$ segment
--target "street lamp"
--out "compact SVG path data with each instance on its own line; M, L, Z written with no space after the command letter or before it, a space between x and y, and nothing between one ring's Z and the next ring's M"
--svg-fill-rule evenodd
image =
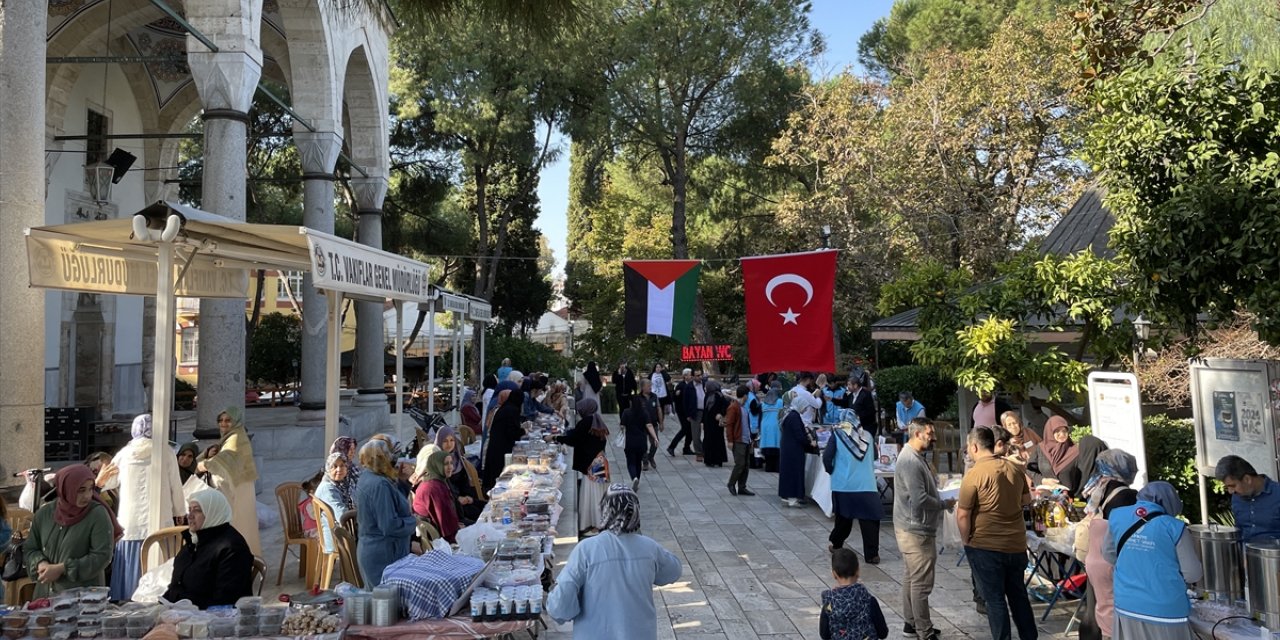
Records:
M823 225L821 228L821 235L822 245L824 249L830 249L830 238L832 234L831 225Z
M1133 355L1133 363L1134 375L1139 378L1139 389L1141 386L1139 371L1140 361L1146 349L1146 343L1150 336L1150 332L1151 322L1145 318L1142 314L1140 314L1133 322L1136 340L1136 344L1135 351Z

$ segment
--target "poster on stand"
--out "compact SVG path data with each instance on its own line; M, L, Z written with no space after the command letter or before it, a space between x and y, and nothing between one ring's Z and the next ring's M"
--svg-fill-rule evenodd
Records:
M1137 461L1137 474L1131 487L1138 490L1147 482L1147 466L1141 407L1141 399L1137 377L1131 373L1110 372L1099 371L1088 374L1088 389L1093 435L1105 441L1109 447L1121 449L1134 455Z
M1275 408L1271 392L1280 369L1280 363L1259 360L1203 359L1190 364L1193 415L1197 440L1197 464L1201 474L1212 477L1217 461L1228 455L1240 456L1252 464L1258 472L1272 476L1276 473L1277 436L1274 416Z

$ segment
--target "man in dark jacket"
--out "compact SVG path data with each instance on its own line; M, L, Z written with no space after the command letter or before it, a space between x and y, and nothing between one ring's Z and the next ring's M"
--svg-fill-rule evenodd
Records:
M858 417L861 426L874 436L879 436L879 426L877 418L877 412L874 398L870 390L862 384L863 380L851 377L849 381L849 390L846 396L848 405Z
M613 373L612 382L615 386L616 396L618 401L619 411L619 415L626 409L630 407L632 398L638 391L638 387L637 380L634 373L629 367L627 361L622 361L617 370Z
M677 416L680 427L679 433L673 438L666 452L671 456L675 456L675 447L683 440L684 446L682 451L684 455L690 455L694 453L691 448L692 436L688 412L685 401L686 395L686 385L690 384L693 378L692 369L686 367L682 373L682 380L676 383L671 399L671 404Z

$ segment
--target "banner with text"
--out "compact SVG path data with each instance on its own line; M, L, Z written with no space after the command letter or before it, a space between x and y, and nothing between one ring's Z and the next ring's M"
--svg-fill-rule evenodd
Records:
M319 289L337 291L366 298L391 299L429 303L428 266L419 262L332 236L307 233L314 285Z
M29 284L33 287L93 293L156 296L158 270L155 257L102 249L98 251L79 242L27 235L26 240L29 268ZM206 257L199 257L184 274L182 264L175 265L175 276L182 273L182 280L175 289L177 296L197 298L248 298L248 275L245 270L215 267Z

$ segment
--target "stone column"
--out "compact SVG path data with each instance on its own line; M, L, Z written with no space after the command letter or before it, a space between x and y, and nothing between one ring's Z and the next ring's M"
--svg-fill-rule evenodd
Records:
M299 150L304 180L304 225L309 228L329 233L334 232L334 171L342 143L341 135L333 131L309 131L295 124L294 141ZM326 298L314 288L311 273L304 277L302 296L303 322L301 365L301 388L299 424L323 426L325 405L327 316Z
M0 279L0 391L0 479L0 487L21 482L11 477L13 472L42 466L44 455L44 291L30 288L23 228L45 224L45 109L47 6L46 2L4 2L0 4L0 95L5 96L0 102L0 182L0 267L6 276Z
M233 219L245 221L246 209L248 112L261 72L261 51L254 41L245 50L192 51L187 56L198 92L204 106L204 156L201 209ZM243 407L245 387L245 300L202 299L200 306L197 438L217 438L216 415L229 406ZM156 363L156 366L172 367L174 363Z
M384 386L384 333L383 304L374 302L356 302L357 334L355 368L355 379L359 390L356 400L359 404L386 405ZM387 187L387 179L377 176L351 179L359 214L358 231L359 241L363 244L378 249L382 249L381 228L382 207Z

